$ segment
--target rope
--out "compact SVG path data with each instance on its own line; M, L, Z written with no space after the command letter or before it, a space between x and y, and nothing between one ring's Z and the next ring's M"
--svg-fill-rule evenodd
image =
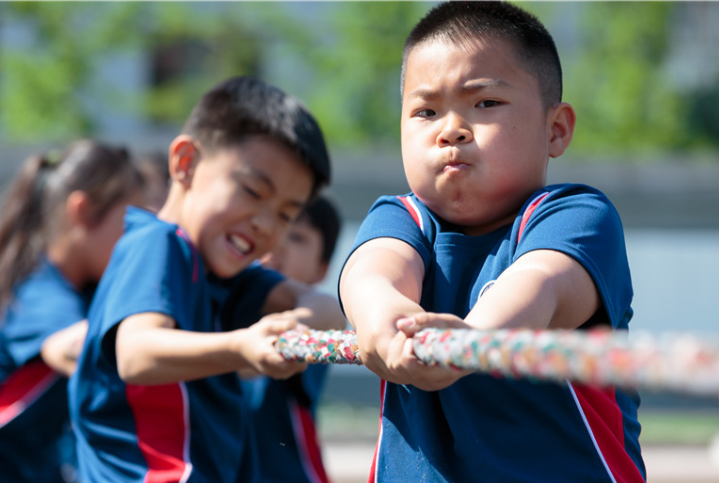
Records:
M363 364L359 358L359 349L354 331L323 331L309 330L301 331L293 330L283 333L275 343L275 349L287 360L301 361L311 363L355 364L359 365Z
M629 338L626 331L595 330L587 331L535 331L523 329L508 330L426 329L415 335L413 342L415 355L426 364L477 371L507 378L528 378L533 381L544 380L559 382L569 380L593 386L614 386L674 391L699 395L719 396L719 344L684 334L663 334L657 337L645 332L633 332ZM361 364L355 331L287 331L277 341L276 348L286 359L316 363Z

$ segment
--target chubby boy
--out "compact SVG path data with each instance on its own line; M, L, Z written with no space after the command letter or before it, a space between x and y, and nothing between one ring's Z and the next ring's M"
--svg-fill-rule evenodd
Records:
M498 2L453 2L436 5L411 31L403 51L401 134L403 163L411 194L379 198L363 222L341 276L340 295L348 320L356 328L363 362L382 378L382 420L370 481L495 482L638 482L646 480L639 444L638 395L620 389L502 379L421 364L413 354L411 337L424 327L479 328L584 329L601 325L626 331L631 315L632 288L620 218L606 196L589 186L567 184L546 186L547 161L564 153L573 136L576 113L562 98L562 76L559 58L551 36L536 18L514 5Z

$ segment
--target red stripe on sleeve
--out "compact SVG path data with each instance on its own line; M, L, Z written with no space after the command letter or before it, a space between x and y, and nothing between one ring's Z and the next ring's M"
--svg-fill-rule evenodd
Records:
M541 202L549 193L545 193L540 195L533 200L527 208L524 213L521 221L518 233L517 242L521 239L523 232L528 221L531 216Z
M402 203L408 211L417 225L421 228L422 226L419 212L417 210L407 198L408 197L404 197L396 196Z
M138 445L146 461L148 469L144 483L178 483L186 481L193 469L189 459L189 428L187 400L184 383L148 386L126 385L126 397L134 415Z
M0 386L0 427L5 426L19 415L48 389L60 376L42 361L38 360L24 365L11 374Z
M624 448L624 431L622 411L616 402L614 387L600 389L578 384L571 384L597 448L607 467L617 483L645 483L644 479L636 465Z

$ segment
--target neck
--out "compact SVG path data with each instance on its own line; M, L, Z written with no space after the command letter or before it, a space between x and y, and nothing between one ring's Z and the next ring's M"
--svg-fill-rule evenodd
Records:
M184 194L182 190L173 183L168 194L167 199L157 215L158 218L169 223L180 224L181 218L182 207L184 199Z
M86 284L87 278L83 264L84 257L83 253L77 253L83 251L77 249L75 244L71 240L73 234L68 234L50 243L46 254L48 259L62 274L71 284L75 288L79 290Z

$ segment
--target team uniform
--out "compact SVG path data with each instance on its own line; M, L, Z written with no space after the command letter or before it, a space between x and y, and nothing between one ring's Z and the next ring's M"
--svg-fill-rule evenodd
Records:
M127 384L118 376L115 353L115 335L118 323L134 314L152 312L164 314L174 319L179 329L200 332L213 332L233 329L231 317L223 325L221 313L227 298L237 293L236 288L254 287L258 294L276 283L279 275L265 270L253 269L241 274L235 279L222 281L205 273L202 260L184 231L176 225L159 220L155 215L140 209L129 207L125 220L125 234L118 242L99 286L89 314L89 330L77 371L70 379L70 411L78 442L81 481L223 483L256 481L256 456L250 440L250 422L247 405L237 376L234 372L191 381L147 386ZM250 309L259 311L263 301L259 300Z
M249 406L253 427L253 441L262 483L329 483L322 459L316 429L316 411L329 366L316 364L308 367L305 371L286 380L277 380L264 376L242 380L242 388ZM267 283L260 294L257 289L236 284L235 292L240 293L253 289L255 294L250 297L231 297L223 310L223 319L227 318L242 326L248 326L256 321L253 314L258 314L261 307L255 305L258 300L264 300L272 287ZM257 266L250 267L256 270Z
M639 395L616 388L598 389L567 381L563 384L504 379L484 374L472 374L439 391L427 392L410 385L400 385L382 381L381 426L370 481L493 482L613 483L644 482L646 475L638 440L640 428L637 418ZM374 238L387 237L399 239L413 247L423 259L425 270L420 304L425 310L465 317L499 275L522 255L541 248L563 252L581 263L591 276L599 292L603 306L580 330L605 323L617 330L626 330L632 315L632 290L621 220L606 196L588 186L564 184L545 187L530 197L512 224L480 237L464 236L429 210L415 195L379 198L358 231L355 248Z
M60 471L61 456L58 444L64 432L68 431L67 379L54 371L43 362L40 356L42 346L47 337L60 330L85 319L94 288L77 291L49 261L43 259L36 270L16 288L13 299L5 310L0 325L0 480L10 482L62 482Z
M294 376L287 380L276 380L263 376L243 381L243 389L247 395L254 427L254 441L257 449L262 483L279 483L291 481L295 483L329 483L322 459L316 431L316 410L328 367L318 364L309 366L302 374Z

